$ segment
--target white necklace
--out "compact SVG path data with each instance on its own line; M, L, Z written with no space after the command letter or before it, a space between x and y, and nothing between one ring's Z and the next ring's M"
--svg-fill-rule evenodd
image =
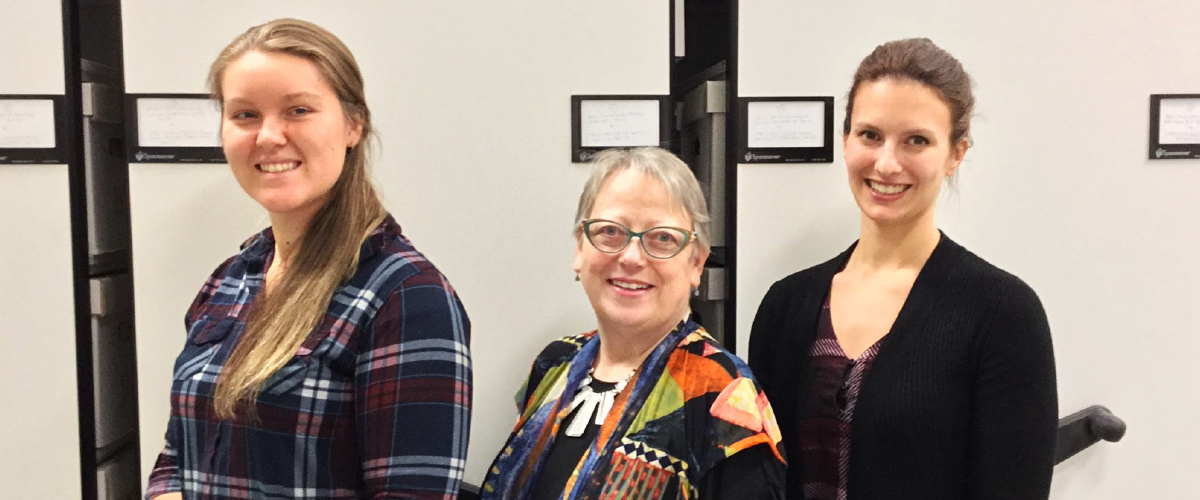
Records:
M573 417L565 432L568 437L582 437L589 421L595 412L594 422L597 425L603 425L605 419L614 404L615 396L621 392L637 370L632 370L626 377L611 388L601 392L594 391L591 386L593 379L592 374L595 370L590 368L587 375L583 380L581 387L570 404L567 414L579 407L579 412Z

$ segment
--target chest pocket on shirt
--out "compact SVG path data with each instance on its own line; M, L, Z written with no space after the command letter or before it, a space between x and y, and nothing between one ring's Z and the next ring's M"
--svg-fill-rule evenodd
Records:
M262 393L274 395L285 395L290 394L298 388L308 378L308 368L310 364L308 356L299 354L265 380L262 387Z
M222 367L214 364L214 358L219 351L228 350L224 355L226 361L231 354L235 344L226 341L240 325L235 317L224 316L215 318L204 316L193 323L184 353L179 359L174 376L175 380L215 383ZM261 393L273 395L289 395L304 382L308 375L311 354L313 350L307 346L311 340L305 342L288 362L264 381Z
M287 362L263 382L260 395L289 396L294 395L310 377L314 366L320 364L319 358L324 354L313 347L319 345L330 334L322 323L307 337ZM307 387L311 389L317 389L315 380Z
M236 324L235 318L203 316L192 323L188 333L188 339L181 354L177 359L173 377L177 381L202 380L212 383L216 381L217 369L210 368L214 356L219 349L222 340L227 337Z

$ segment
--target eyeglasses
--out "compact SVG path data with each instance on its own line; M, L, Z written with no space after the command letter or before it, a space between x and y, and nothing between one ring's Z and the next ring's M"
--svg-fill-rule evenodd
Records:
M641 232L635 232L617 222L601 219L589 219L581 222L583 232L593 247L604 253L615 253L623 251L634 237L639 237L641 247L648 256L659 259L668 259L680 253L695 237L695 233L686 229L664 226L651 228Z

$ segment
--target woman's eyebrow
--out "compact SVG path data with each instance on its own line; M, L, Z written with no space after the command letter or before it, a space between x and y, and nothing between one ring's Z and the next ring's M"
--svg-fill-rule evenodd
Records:
M302 99L307 98L319 99L321 97L315 93L304 91L287 94L283 99L289 101Z

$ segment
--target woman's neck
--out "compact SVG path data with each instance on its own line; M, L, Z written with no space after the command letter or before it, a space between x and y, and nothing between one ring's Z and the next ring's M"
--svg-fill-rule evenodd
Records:
M612 382L624 379L632 371L638 368L660 342L672 331L679 321L685 319L688 312L686 302L679 314L671 316L673 320L665 324L647 325L642 327L630 328L601 327L598 331L600 338L599 349L594 362L594 378L604 381Z
M845 268L863 271L914 269L918 270L922 268L940 241L941 235L935 224L932 212L910 224L881 225L863 215L860 228L860 240Z
M274 239L274 255L267 273L267 280L268 286L274 282L290 268L311 217L293 217L277 214L271 214L272 232Z

